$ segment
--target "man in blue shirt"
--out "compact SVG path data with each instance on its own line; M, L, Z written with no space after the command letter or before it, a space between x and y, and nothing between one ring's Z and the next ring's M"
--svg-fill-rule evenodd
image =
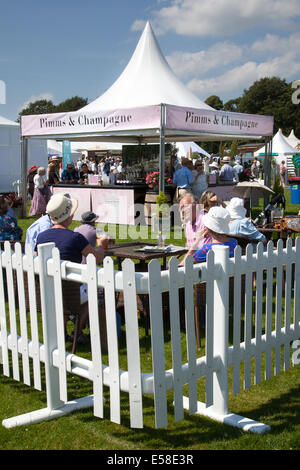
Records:
M45 215L36 220L27 230L26 233L26 238L25 243L26 245L30 245L32 247L32 251L34 252L36 245L36 241L39 234L40 233L51 228L53 225L48 214L45 214Z
M222 160L223 166L221 167L220 174L220 180L227 181L233 181L234 173L233 167L229 164L230 160L230 157L224 157Z
M75 169L73 164L68 162L67 167L65 170L64 169L61 175L61 179L63 183L77 184L79 180L79 176L77 171Z
M192 187L194 180L192 172L188 167L190 161L186 158L182 158L181 162L182 166L174 173L173 178L173 182L176 186L176 191L174 199L174 202L178 202L184 195L192 193Z

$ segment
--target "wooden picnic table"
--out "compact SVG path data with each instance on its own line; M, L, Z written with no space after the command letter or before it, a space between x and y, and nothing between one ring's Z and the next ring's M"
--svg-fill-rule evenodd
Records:
M160 251L142 251L143 247L148 246L153 246L154 249L158 249L158 245L150 242L135 241L133 242L127 242L109 247L104 253L108 256L117 257L118 269L121 270L122 261L127 258L140 261L136 266L136 271L143 272L147 272L147 262L153 259L163 259L162 269L165 270L167 267L167 258L174 256L179 256L184 254L189 250L185 247L181 246L175 247L179 249L175 251L164 251L163 249ZM146 293L137 295L138 307L144 318L145 324L145 332L148 336L149 320L150 317L149 312L149 297ZM117 299L117 308L121 308L123 301L123 294L119 293Z

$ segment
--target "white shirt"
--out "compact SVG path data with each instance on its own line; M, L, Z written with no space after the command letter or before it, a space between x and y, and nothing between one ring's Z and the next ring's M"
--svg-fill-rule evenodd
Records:
M44 188L44 180L42 176L37 174L36 174L33 179L35 189L40 189Z

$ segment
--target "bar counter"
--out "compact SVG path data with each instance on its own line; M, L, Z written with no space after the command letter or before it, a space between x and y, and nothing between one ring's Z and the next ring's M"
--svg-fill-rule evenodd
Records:
M67 193L78 200L78 207L74 215L74 220L80 221L82 213L90 210L94 212L99 216L98 223L109 223L116 224L135 225L137 220L142 221L137 217L134 206L137 204L144 205L146 196L150 193L155 195L155 192L151 192L146 184L136 183L138 184L120 184L99 186L86 184L86 185L61 183L51 186L53 194L60 193ZM207 188L216 193L219 198L225 201L229 201L235 195L232 191L237 183L227 182L225 181L220 184L209 184ZM175 188L171 185L167 185L165 189L170 204L172 204Z

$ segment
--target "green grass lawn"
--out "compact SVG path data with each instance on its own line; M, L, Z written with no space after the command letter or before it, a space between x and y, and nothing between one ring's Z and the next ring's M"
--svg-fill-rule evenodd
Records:
M143 396L144 414L144 429L135 431L129 427L128 395L123 392L121 396L122 416L122 425L117 425L109 421L109 390L105 389L105 419L94 418L92 409L81 410L56 420L10 429L0 426L0 450L156 450L300 450L300 365L280 374L234 396L231 389L229 393L229 411L264 423L271 426L271 432L263 435L250 434L196 415L190 416L186 411L184 420L175 424L172 405L173 397L172 391L168 393L169 427L158 430L154 429L153 399L149 396ZM0 421L6 418L46 407L46 394L35 390L10 378L4 377L0 365L0 395L2 399L0 403ZM92 383L79 377L68 375L68 400L92 394ZM150 372L152 368L150 342L150 337L146 337L142 324L140 329L142 372ZM123 334L120 344L120 368L126 368L126 342ZM171 353L169 337L166 332L166 367L171 368ZM90 359L89 346L79 346L77 354ZM201 379L198 386L198 399L204 401L205 382ZM288 195L286 213L290 214L297 213L300 208L289 204ZM29 218L19 221L24 231L31 224L33 219ZM167 242L181 243L172 236ZM204 355L204 339L199 355ZM253 209L260 212L261 206ZM73 221L72 228L79 223ZM229 380L231 385L231 369ZM189 391L184 389L186 396Z

